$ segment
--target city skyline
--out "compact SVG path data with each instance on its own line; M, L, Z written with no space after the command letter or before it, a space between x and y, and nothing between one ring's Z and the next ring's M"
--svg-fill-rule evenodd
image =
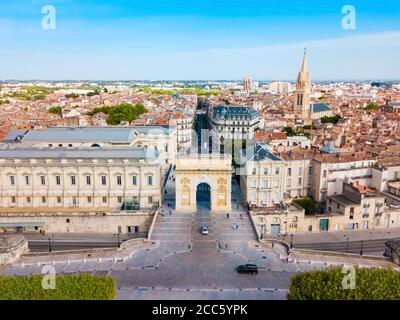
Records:
M397 53L400 48L400 24L397 18L399 9L393 1L386 0L378 4L364 1L353 1L351 5L356 9L356 30L347 30L342 28L342 9L347 3L333 1L322 6L311 0L300 3L293 1L252 1L246 4L239 0L229 4L225 1L214 3L208 1L185 3L174 1L164 4L159 1L148 3L141 1L82 1L78 4L72 1L56 1L52 3L56 11L56 30L43 30L41 23L46 14L42 13L42 7L49 4L44 1L19 1L0 5L0 39L3 43L0 79L87 80L160 80L165 79L188 80L238 80L249 74L254 80L295 80L300 54L306 46L310 56L310 71L313 80L397 80L400 69L397 63Z

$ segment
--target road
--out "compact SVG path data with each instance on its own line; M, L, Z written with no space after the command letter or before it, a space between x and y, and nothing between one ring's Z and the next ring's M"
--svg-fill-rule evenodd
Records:
M349 241L347 245L347 241L335 242L329 242L307 243L298 243L294 242L293 246L296 248L312 249L317 250L327 251L344 252L359 254L362 249L363 254L380 256L383 255L385 248L385 243L388 239L371 239L373 240L353 241Z
M116 235L110 234L67 234L53 234L49 235L33 234L24 234L28 241L28 245L31 252L49 252L49 247L51 246L52 251L79 250L77 249L109 248L118 246L118 239ZM136 238L137 237L144 237L144 233L130 236L123 236L120 240L121 243L127 240ZM49 238L53 239L49 245Z
M65 240L60 240L55 242L51 244L52 251L56 251L75 250L83 249L104 248L117 247L118 245L116 241L98 242L89 242L87 241L83 242L80 240L75 241ZM31 252L49 252L50 245L48 240L31 240L27 242Z

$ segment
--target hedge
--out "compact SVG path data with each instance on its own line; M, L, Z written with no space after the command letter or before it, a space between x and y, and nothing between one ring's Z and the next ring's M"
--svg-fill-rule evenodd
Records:
M0 276L0 300L111 300L115 299L116 293L116 281L112 278L108 276L97 276L89 274L75 274L73 275L56 275L55 282L55 289L48 289L46 290L42 288L42 282L43 276L39 275L21 277L23 276L8 277Z
M355 289L344 289L341 282L347 273L342 273L342 268L328 268L323 271L315 271L302 273L295 276L291 281L290 291L287 297L290 300L396 300L400 299L400 273L394 270L373 268L369 269L355 268Z

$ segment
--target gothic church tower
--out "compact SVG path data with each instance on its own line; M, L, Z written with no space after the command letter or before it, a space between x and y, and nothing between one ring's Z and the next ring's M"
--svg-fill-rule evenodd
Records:
M310 100L311 84L310 77L308 69L307 55L305 50L302 64L301 69L298 75L296 83L296 89L294 93L294 103L293 110L296 112L301 113L302 118L309 118L311 110Z

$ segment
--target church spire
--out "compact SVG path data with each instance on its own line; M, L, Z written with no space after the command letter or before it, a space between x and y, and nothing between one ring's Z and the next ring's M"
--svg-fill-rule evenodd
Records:
M304 54L301 69L298 75L298 77L296 83L296 90L306 90L306 91L310 90L311 85L309 72L308 68L307 51L308 50L304 49Z
M302 65L301 70L301 72L308 73L308 67L307 54L307 50L308 49L304 48L304 53Z
M297 78L296 85L294 105L294 111L301 113L304 118L308 117L310 113L310 98L311 84L309 72L308 67L307 50L305 49L302 63L300 71Z

